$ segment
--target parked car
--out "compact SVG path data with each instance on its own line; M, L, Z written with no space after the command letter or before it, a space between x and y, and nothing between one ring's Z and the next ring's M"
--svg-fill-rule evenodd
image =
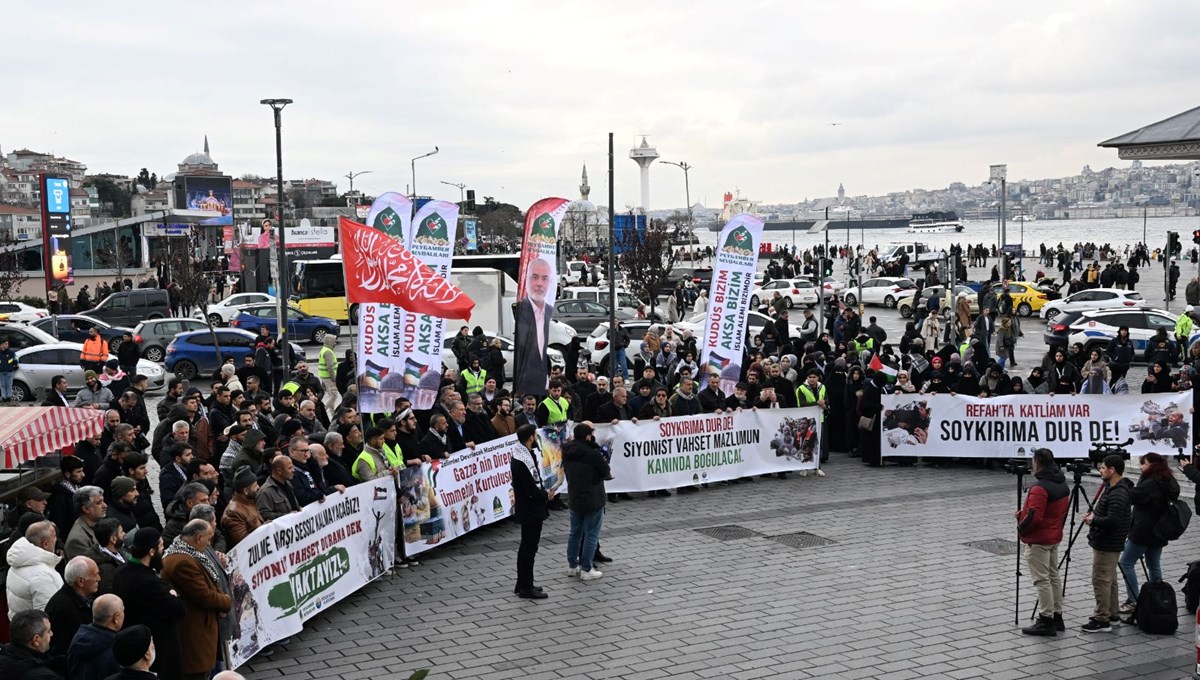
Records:
M173 372L178 379L190 380L198 376L206 376L212 374L221 362L214 346L214 334L220 346L220 357L231 356L238 367L242 366L244 357L248 354L253 354L256 346L256 333L236 328L222 328L212 330L192 331L178 334L167 346L165 364L167 370ZM294 362L307 361L307 357L303 349L295 343L290 343Z
M1040 310L1041 319L1052 320L1064 312L1074 312L1105 309L1114 309L1138 307L1145 306L1146 302L1140 292L1113 288L1096 288L1079 291L1064 298L1047 302Z
M238 293L229 296L218 302L208 306L208 314L209 320L214 326L227 325L240 313L242 307L250 305L263 304L276 305L276 297L264 293ZM201 314L198 310L194 315L195 318L201 318Z
M790 309L797 305L805 305L809 307L815 307L818 301L818 288L811 280L801 278L787 279L772 280L756 288L752 293L750 301L752 309L757 309L762 305L769 305L774 298L774 293L779 292L784 301L785 306Z
M557 298L559 300L581 300L593 302L597 302L602 305L608 306L610 297L608 288L600 286L570 286L565 288ZM618 302L618 310L625 310L636 315L637 307L643 304L634 294L619 289L616 291Z
M918 307L924 307L931 296L936 296L940 299L939 306L941 315L945 320L950 317L957 302L958 295L965 294L968 300L971 316L979 315L978 293L966 285L957 284L948 307L945 300L946 287L940 285L922 289L919 301L914 301L915 296L910 295L900 300L897 304L897 308L903 318L911 318Z
M822 279L823 297L828 300L830 296L836 297L840 296L845 290L845 285L839 280L831 276L827 276Z
M916 286L911 279L904 277L876 277L863 281L861 288L862 304L867 305L882 305L893 309L899 300L912 294ZM843 296L844 301L848 306L858 304L858 286L852 286L847 289Z
M12 301L0 301L0 321L21 322L33 322L50 315L48 310L34 307L24 303Z
M775 318L757 311L748 311L747 316L747 330L752 337L760 332L765 325L769 323L774 324ZM706 318L706 313L698 313L674 325L675 331L689 330L695 334L699 332ZM798 339L802 334L799 326L792 322L789 326L789 337Z
M39 328L52 336L57 335L57 341L83 343L88 337L89 329L95 327L99 333L108 343L110 352L115 352L123 341L124 332L132 332L132 328L114 326L95 318L80 314L70 314L49 317L33 322L32 326Z
M10 347L13 351L36 345L59 342L59 340L37 326L18 323L0 323L0 339L5 339L9 341Z
M20 401L34 401L38 390L49 390L52 378L57 375L65 375L68 385L68 393L73 394L85 386L85 369L80 366L79 359L83 344L71 342L54 342L24 348L16 352L19 364L18 369L14 375L13 396ZM161 389L165 384L165 372L161 366L142 358L137 365L138 374L148 377L151 391Z
M169 318L142 322L133 329L134 340L139 346L143 357L154 362L162 362L166 355L166 348L170 343L174 336L180 333L207 329L205 322L197 319L189 318Z
M1039 312L1050 300L1049 294L1031 283L1011 280L1008 284L1008 290L1013 300L1013 309L1020 316L1031 316L1033 312ZM981 292L985 289L992 289L998 292L1001 284L997 282L992 282L983 285Z
M590 353L590 361L600 366L602 371L607 372L607 363L610 351L608 334L609 326L607 321L600 324L594 329L585 342L585 347ZM635 356L640 352L641 339L649 328L654 322L644 319L632 319L627 321L622 320L621 325L628 333L630 337L630 345L626 348L627 364L632 368Z
M314 343L321 343L326 335L337 336L340 332L340 325L334 320L326 317L314 316L292 307L287 307L287 331L290 336L307 338ZM230 322L230 327L241 328L257 332L260 327L266 326L274 336L278 334L278 314L274 304L257 304L241 307L237 315Z
M580 300L556 300L553 318L570 326L578 332L590 332L599 324L609 319L610 313L608 307L599 303ZM615 316L622 321L634 318L636 315L624 309L617 309Z
M1135 360L1140 361L1149 341L1160 328L1167 328L1169 338L1173 338L1176 315L1164 310L1139 307L1075 312L1063 312L1048 324L1043 333L1043 340L1049 347L1066 347L1078 342L1084 346L1085 352L1097 347L1104 349L1116 337L1120 326L1127 326L1135 349ZM1200 335L1200 328L1193 332L1192 339Z
M112 325L132 325L144 320L170 317L172 314L170 306L169 294L166 290L154 288L144 288L125 291L118 291L111 294L93 308L81 313L87 316L100 320Z
M505 361L505 374L511 382L514 368L513 358L514 344L512 340L504 336L500 336L491 331L484 330L484 335L489 345L494 339L499 338L501 342L501 351ZM451 348L454 339L454 335L449 335L444 338L443 345L442 360L443 368L457 368L458 364ZM547 354L550 359L551 365L565 368L565 359L563 353L556 348L548 347Z

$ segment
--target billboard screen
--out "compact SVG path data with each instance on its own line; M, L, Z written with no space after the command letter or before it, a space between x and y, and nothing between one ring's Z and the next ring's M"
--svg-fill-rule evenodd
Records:
M70 210L70 185L68 179L41 175L41 206L43 222L43 242L45 257L44 265L48 289L73 283L73 277L71 236L72 228Z
M199 177L185 176L176 180L176 205L182 209L215 211L221 213L220 217L203 220L200 224L214 226L233 226L233 214L232 177Z

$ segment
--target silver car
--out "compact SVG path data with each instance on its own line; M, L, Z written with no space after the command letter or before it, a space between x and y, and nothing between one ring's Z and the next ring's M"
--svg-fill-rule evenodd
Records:
M489 346L493 339L499 338L501 342L501 352L505 362L505 374L510 382L512 378L514 344L510 338L499 336L489 331L485 331L484 336L487 340ZM447 335L444 339L442 357L442 367L458 369L458 362L451 348L455 335ZM548 347L547 352L551 365L565 368L565 359L562 352L552 347Z
M67 381L69 394L73 394L85 386L85 369L80 366L81 343L57 342L32 346L16 351L19 366L14 376L13 397L20 401L30 401L35 399L38 390L49 391L54 376L63 375ZM157 364L140 358L137 367L138 374L146 376L149 380L150 390L162 389L165 384L165 370Z
M133 330L134 340L140 347L142 357L156 363L161 363L165 357L165 349L178 333L208 329L203 321L191 318L168 318L144 321L138 324Z

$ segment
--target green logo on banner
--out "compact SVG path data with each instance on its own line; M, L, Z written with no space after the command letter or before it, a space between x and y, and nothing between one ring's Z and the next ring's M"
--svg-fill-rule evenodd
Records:
M556 234L555 222L552 216L548 213L542 215L535 219L530 234L530 239L550 244L556 243L557 239Z
M418 227L414 240L415 243L420 243L430 245L449 245L448 226L445 220L439 215L435 213L425 218Z
M288 582L279 584L271 588L268 594L268 605L281 610L278 619L293 614L304 604L331 587L339 580L350 572L349 552L344 548L335 547L298 567L289 576Z
M373 227L397 239L402 239L402 223L399 215L389 206L376 215L374 222Z
M753 255L752 248L753 240L749 231L744 226L739 226L729 233L722 249L733 254L749 255Z

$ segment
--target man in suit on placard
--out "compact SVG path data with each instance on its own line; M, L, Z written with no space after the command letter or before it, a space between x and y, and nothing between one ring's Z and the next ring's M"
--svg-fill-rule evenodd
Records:
M513 306L516 332L514 354L514 390L517 394L545 395L549 371L549 362L547 352L550 318L553 310L546 299L554 284L552 267L547 260L535 259L529 263L525 284L526 295Z

